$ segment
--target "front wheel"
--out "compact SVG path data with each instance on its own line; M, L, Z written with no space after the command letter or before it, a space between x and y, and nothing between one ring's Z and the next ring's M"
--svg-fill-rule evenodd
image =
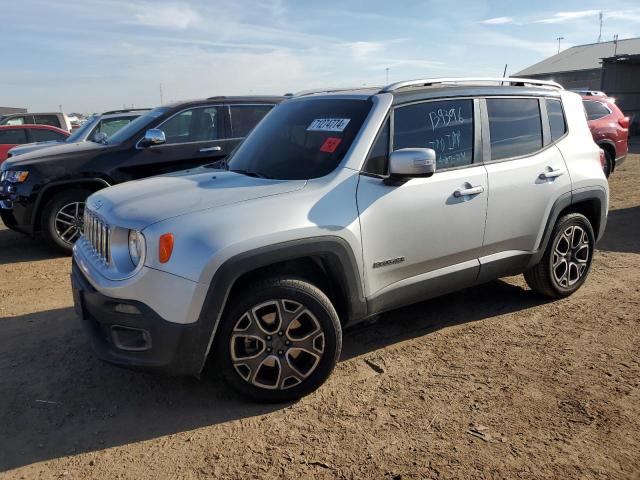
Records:
M74 189L55 195L46 205L43 210L41 227L43 236L47 244L54 249L63 253L70 254L74 244L80 237L83 231L84 213L86 198L92 193L86 190Z
M241 393L259 402L283 402L295 400L316 390L328 377L336 364L340 354L342 341L341 328L337 313L327 296L315 286L302 280L287 278L273 278L248 288L226 310L217 333L214 347L216 365L227 382Z
M546 296L554 298L566 297L577 291L586 279L591 265L595 243L594 233L590 222L584 215L577 213L571 213L560 218L555 226L545 252L540 262L524 274L527 284L535 291Z

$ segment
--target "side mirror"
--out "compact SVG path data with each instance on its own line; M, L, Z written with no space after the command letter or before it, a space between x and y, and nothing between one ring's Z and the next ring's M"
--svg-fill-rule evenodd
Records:
M106 133L102 132L96 132L93 137L93 141L97 143L104 143L108 137Z
M436 153L433 149L425 148L406 148L391 152L389 159L389 177L394 180L405 180L409 178L420 177L429 177L436 171Z
M147 147L156 145L160 145L166 143L166 139L165 134L161 129L150 129L146 131L144 136L140 143L142 147Z

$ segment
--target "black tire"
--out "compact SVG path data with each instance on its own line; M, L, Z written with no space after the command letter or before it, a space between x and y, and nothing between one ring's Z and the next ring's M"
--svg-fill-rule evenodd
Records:
M71 254L74 242L80 237L80 232L75 233L73 237L68 238L72 232L67 233L67 238L72 241L67 241L60 235L65 232L62 228L77 228L82 226L84 207L87 198L92 192L87 190L77 189L71 189L57 194L48 201L43 209L41 217L41 227L42 235L46 243L53 249L61 253ZM79 218L74 220L58 213L62 210L74 204L79 204ZM75 227L61 223L67 221L75 225Z
M584 215L577 213L570 213L562 217L557 221L544 254L539 263L524 274L525 280L532 290L547 297L556 298L566 297L577 291L587 278L591 265L595 243L595 238L592 226L589 221ZM568 232L571 232L571 244L568 240ZM563 264L566 268L566 275L563 275ZM580 241L575 240L578 235L580 235ZM583 247L588 245L588 251ZM566 249L567 255L562 254Z
M605 153L605 164L603 168L606 178L609 178L613 170L614 164L614 159L612 155L609 150L609 149L604 148L606 149L603 149Z
M329 376L339 359L342 343L342 333L338 316L329 298L317 287L305 281L291 278L271 278L250 286L234 299L226 309L215 337L214 346L215 367L227 382L240 393L258 402L273 403L294 401L316 390ZM307 342L311 342L312 355L295 346L303 340L293 340L295 331L305 331L295 326L306 324L311 328L319 327L305 337ZM262 328L269 330L274 327L264 324L265 320L279 322L271 337ZM256 326L259 330L260 341L253 341L258 336L250 336ZM296 364L302 367L303 375L291 369ZM282 375L285 368L297 378ZM255 383L269 384L272 388L260 386ZM309 370L304 370L311 362L314 366ZM243 364L245 358L253 365ZM232 349L235 356L235 364L232 356ZM278 335L285 329L284 335ZM289 342L288 347L282 342ZM250 311L256 312L252 317ZM291 311L284 311L285 307Z

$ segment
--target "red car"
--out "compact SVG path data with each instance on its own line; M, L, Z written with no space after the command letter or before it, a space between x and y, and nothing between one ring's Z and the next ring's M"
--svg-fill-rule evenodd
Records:
M8 151L15 146L24 144L37 142L58 141L66 139L70 133L62 129L46 125L34 125L27 124L25 125L4 125L0 126L0 163L6 160Z
M603 168L607 177L625 160L628 151L629 117L625 116L615 103L614 99L603 95L583 95L582 98L588 122L594 141L605 152L605 160Z

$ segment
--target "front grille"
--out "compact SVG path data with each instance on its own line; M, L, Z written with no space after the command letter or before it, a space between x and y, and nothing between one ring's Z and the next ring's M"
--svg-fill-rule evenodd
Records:
M101 261L108 264L110 256L109 248L110 242L110 228L103 220L89 210L85 210L84 215L84 235L91 246L95 254L99 257Z

